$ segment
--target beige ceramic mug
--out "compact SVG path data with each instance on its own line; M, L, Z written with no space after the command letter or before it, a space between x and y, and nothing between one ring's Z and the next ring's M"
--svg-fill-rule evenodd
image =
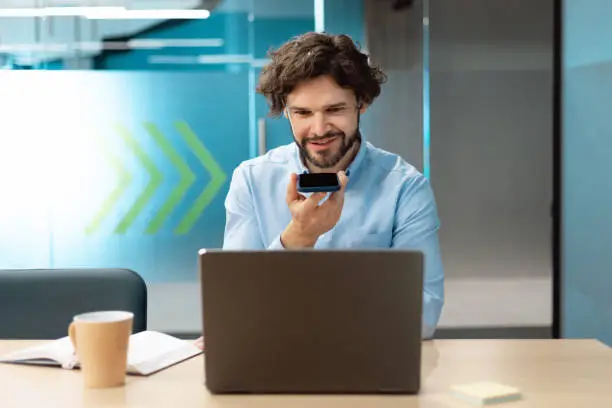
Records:
M81 370L83 374L85 386L89 388L97 388L116 387L125 384L128 348L133 322L133 313L122 311L100 311L76 315L69 327L68 333L76 352Z

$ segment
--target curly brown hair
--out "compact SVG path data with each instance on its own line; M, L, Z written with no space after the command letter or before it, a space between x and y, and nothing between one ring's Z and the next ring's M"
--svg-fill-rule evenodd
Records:
M353 90L359 104L371 104L381 91L381 86L386 80L386 76L380 68L370 63L368 55L361 51L348 35L332 35L324 33L308 32L292 39L276 50L271 50L268 54L271 59L270 63L263 68L256 91L265 96L270 107L270 116L278 116L284 111L287 95L302 81L329 74L341 87Z

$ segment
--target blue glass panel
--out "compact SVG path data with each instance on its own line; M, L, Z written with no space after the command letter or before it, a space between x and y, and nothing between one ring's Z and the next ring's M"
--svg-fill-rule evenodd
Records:
M196 280L197 249L221 246L225 219L224 200L233 169L248 156L249 135L248 108L248 74L216 72L184 73L167 72L31 71L10 73L21 74L22 81L12 82L17 88L11 95L36 91L36 99L30 103L12 103L7 98L3 102L15 124L7 124L16 136L11 144L10 160L3 163L3 183L14 193L11 199L3 201L1 215L11 228L1 228L3 266L20 265L36 267L126 267L136 269L148 282ZM53 245L49 261L49 239Z

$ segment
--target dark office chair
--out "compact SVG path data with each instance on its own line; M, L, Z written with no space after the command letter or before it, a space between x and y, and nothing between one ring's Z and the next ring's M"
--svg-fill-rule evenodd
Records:
M91 311L110 310L124 310L134 313L133 329L134 333L146 330L147 308L147 290L145 282L136 272L126 269L30 269L26 270L0 270L0 339L53 339L66 336L68 327L74 315Z

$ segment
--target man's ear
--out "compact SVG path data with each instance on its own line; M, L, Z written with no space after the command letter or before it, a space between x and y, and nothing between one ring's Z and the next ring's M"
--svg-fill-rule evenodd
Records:
M362 102L359 106L359 110L360 114L364 114L367 110L369 106L370 105Z

